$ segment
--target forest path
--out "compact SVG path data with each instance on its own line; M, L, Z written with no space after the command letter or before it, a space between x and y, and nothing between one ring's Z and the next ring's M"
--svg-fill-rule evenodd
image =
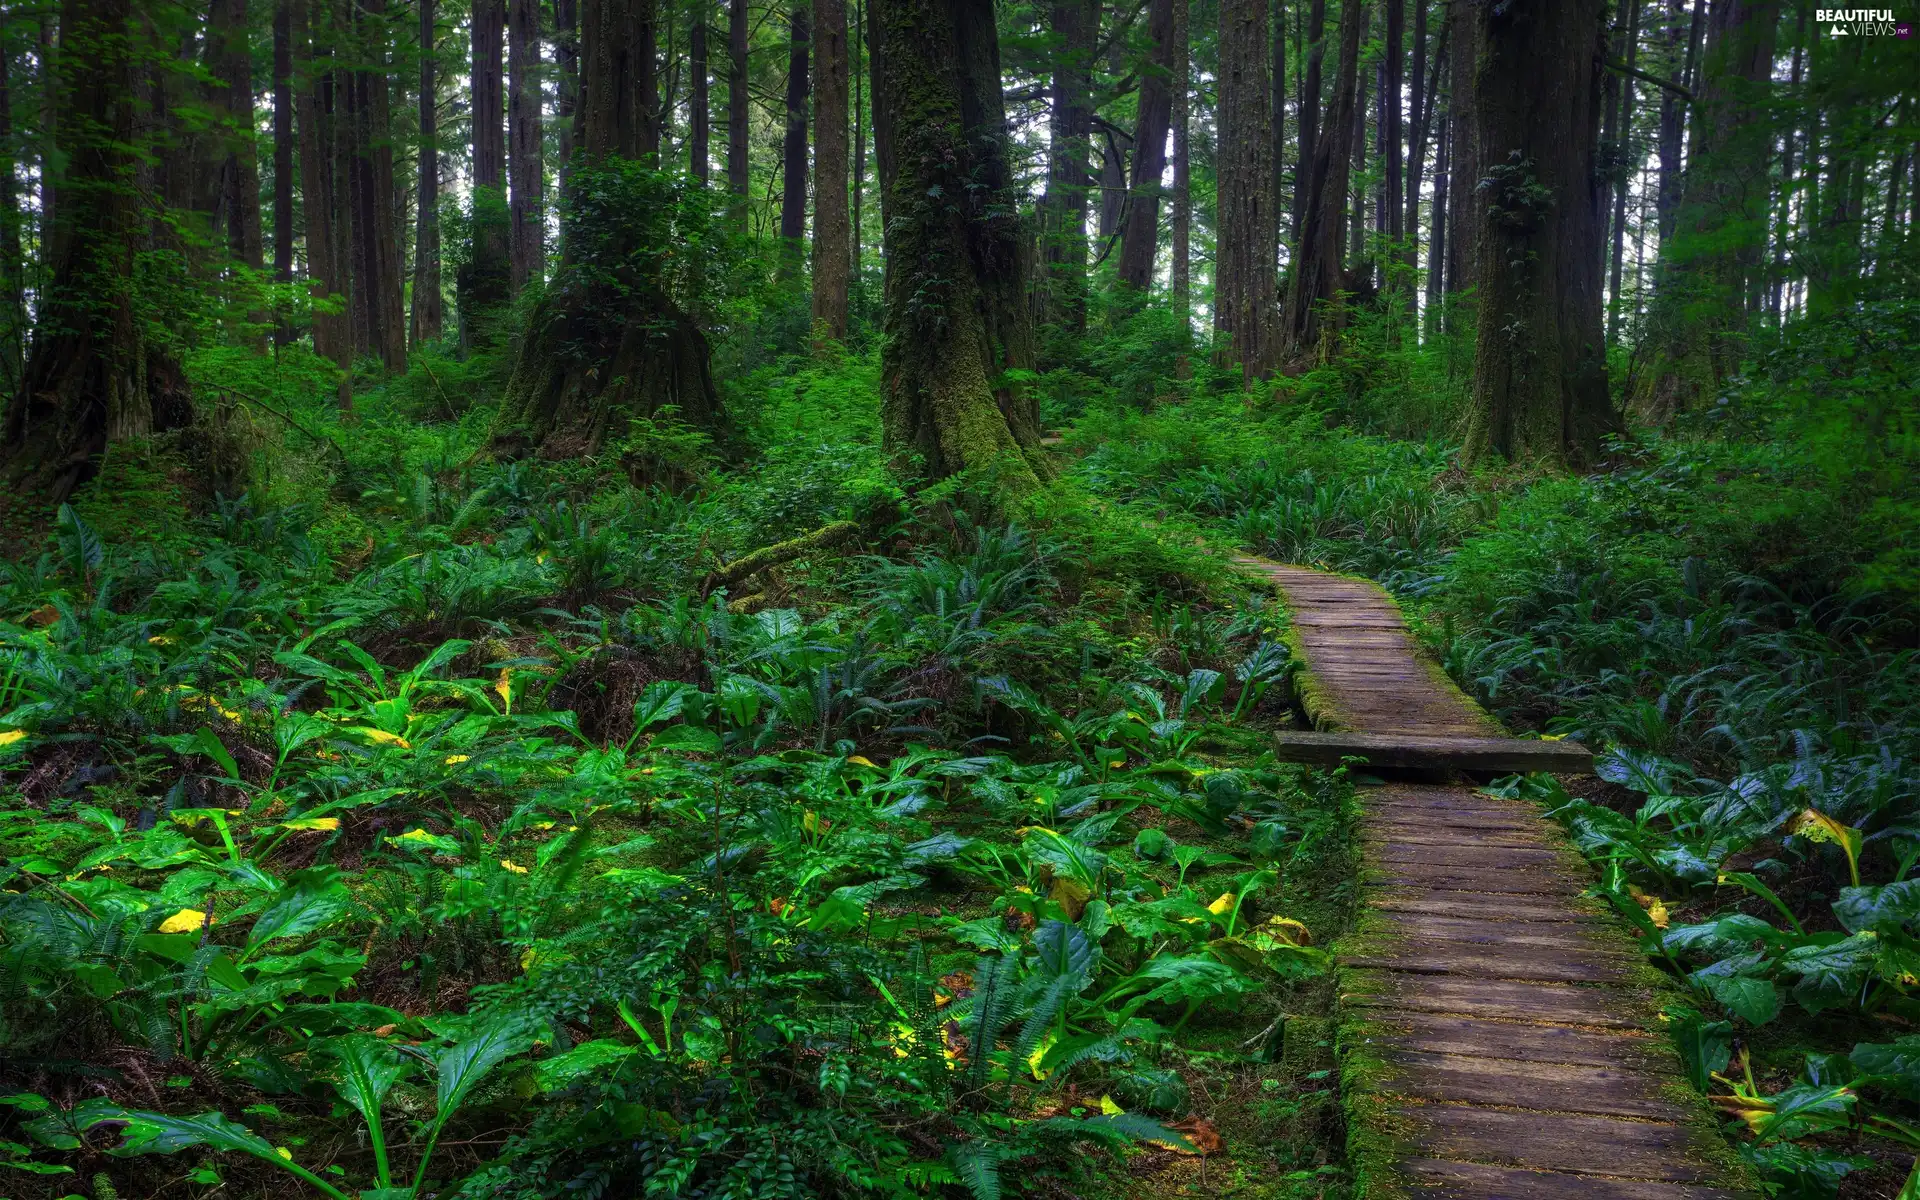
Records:
M1613 918L1582 896L1591 871L1533 805L1481 795L1471 786L1395 783L1363 791L1363 914L1340 954L1343 1072L1350 1118L1350 1150L1366 1193L1453 1197L1565 1197L1586 1200L1695 1200L1736 1195L1717 1186L1736 1176L1710 1114L1686 1085L1667 1037L1656 1032L1657 980ZM1319 733L1278 735L1283 757L1323 762L1358 753L1380 768L1586 771L1592 758L1578 745L1512 739L1420 652L1391 597L1372 582L1243 556L1235 565L1268 581L1287 600L1295 654L1304 660L1301 698Z

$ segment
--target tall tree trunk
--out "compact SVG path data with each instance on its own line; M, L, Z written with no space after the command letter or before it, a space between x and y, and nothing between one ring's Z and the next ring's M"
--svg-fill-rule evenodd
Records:
M41 133L39 143L40 191L39 237L43 261L47 258L56 217L57 178L61 172L58 167L59 91L59 65L54 33L56 17L55 11L43 11L37 24L36 56L39 66L41 101Z
M1568 0L1553 5L1469 6L1479 53L1471 76L1479 145L1488 181L1474 202L1480 307L1473 394L1461 457L1470 464L1494 452L1512 459L1580 464L1597 456L1602 436L1617 425L1609 401L1601 311L1601 193L1596 167L1603 51L1603 0Z
M1636 96L1635 79L1630 73L1619 78L1620 116L1616 123L1609 113L1609 122L1617 125L1614 145L1609 148L1609 160L1613 170L1609 291L1608 338L1610 342L1618 340L1622 312L1621 295L1624 265L1625 223L1630 179L1629 166L1639 160L1632 151ZM1642 0L1627 0L1629 7L1624 62L1629 73L1636 68Z
M1431 340L1442 332L1442 302L1447 284L1446 268L1449 257L1448 231L1449 221L1451 168L1448 157L1452 140L1444 134L1436 141L1433 202L1430 209L1428 262L1426 280L1426 307L1425 336ZM1439 71L1437 67L1434 87L1438 91Z
M1407 280L1407 308L1410 315L1417 314L1419 251L1420 242L1419 211L1433 108L1432 86L1436 83L1445 44L1445 26L1436 47L1432 73L1427 71L1427 0L1414 0L1414 28L1411 60L1412 74L1408 99L1408 111L1414 122L1409 134L1405 182L1404 210L1401 227L1404 244L1400 261Z
M1370 291L1372 287L1372 265L1366 254L1366 239L1368 196L1365 184L1369 95L1370 81L1366 72L1359 72L1357 79L1357 94L1351 120L1350 146L1351 162L1349 177L1350 203L1347 245L1348 264L1346 279L1353 291Z
M1272 23L1271 115L1272 131L1272 176L1270 210L1277 223L1285 220L1292 207L1287 186L1286 151L1288 147L1286 128L1286 0L1273 0ZM1285 244L1292 231L1276 224L1276 247Z
M457 274L461 348L493 345L499 332L500 311L512 292L510 217L506 190L507 148L503 70L506 0L473 0L471 22L472 63L470 81L472 100L470 238L468 258Z
M1663 90L1659 149L1660 165L1659 198L1657 208L1661 246L1665 248L1674 233L1684 185L1682 155L1688 111L1675 93ZM1708 0L1694 0L1687 30L1681 83L1684 88L1692 89L1705 22ZM1670 23L1670 45L1675 45L1682 32L1679 17L1685 10L1686 0L1672 0Z
M1158 243L1159 202L1166 163L1166 145L1172 105L1173 25L1172 0L1152 0L1148 25L1151 54L1141 73L1131 193L1123 232L1117 279L1124 286L1143 293L1150 286ZM1272 208L1263 205L1270 218Z
M697 0L689 42L689 66L691 78L688 149L690 175L704 188L710 177L710 67L708 57L708 23L711 13L710 0Z
M1781 321L1783 290L1788 264L1789 244L1793 236L1792 219L1796 194L1796 152L1800 130L1796 122L1789 118L1783 131L1781 181L1776 208L1774 250L1769 283L1768 310L1770 318L1777 323ZM1810 4L1803 0L1796 0L1796 23L1789 76L1789 95L1792 101L1800 102Z
M1342 244L1347 221L1351 143L1355 127L1361 37L1367 18L1367 0L1343 0L1338 32L1339 46L1333 91L1326 115L1326 135L1315 139L1314 154L1306 169L1305 201L1280 329L1282 353L1285 358L1319 361L1331 356L1333 336L1343 324L1337 297L1345 285L1342 269Z
M208 89L215 120L211 146L215 164L213 208L216 234L224 234L229 261L244 270L232 276L235 299L245 302L251 324L265 326L269 316L257 300L263 259L258 162L255 140L252 62L246 0L216 0L209 6L207 67L215 82ZM264 336L249 331L241 340L264 350Z
M852 270L856 282L860 278L862 266L864 181L867 170L867 128L865 122L865 105L864 84L867 74L864 52L866 33L864 11L860 0L856 0L852 25L853 49L851 71L854 91L852 109L854 128L854 143L851 170L852 192L851 227Z
M538 0L510 0L508 35L509 75L508 155L510 194L509 223L510 289L516 293L529 282L540 282L544 276L545 259L543 102L540 81L540 10Z
M349 228L342 163L346 132L343 72L338 69L338 31L325 0L292 0L296 74L303 84L296 101L308 292L313 302L312 333L316 353L339 367L338 402L343 411L351 406L350 370L353 354L351 320L345 310L351 286L347 248Z
M1170 289L1172 306L1178 325L1178 333L1183 349L1189 337L1192 308L1191 293L1191 241L1192 217L1190 143L1191 81L1190 0L1173 0L1173 30L1174 62L1171 81L1173 102L1171 118L1172 146L1171 242ZM1181 363L1185 367L1184 348Z
M1087 278L1088 248L1086 230L1092 182L1090 174L1092 115L1089 92L1098 10L1085 0L1055 0L1051 7L1052 49L1047 187L1040 205L1041 286L1036 290L1036 320L1059 326L1071 335L1085 332L1087 322Z
M20 388L23 375L27 329L24 270L21 233L22 211L18 201L12 111L10 23L0 23L0 406L9 401Z
M620 0L583 0L580 8L581 84L577 156L567 185L614 193L612 218L598 208L568 212L560 268L532 312L488 444L494 455L562 458L594 453L625 441L630 423L673 405L679 419L725 433L726 421L711 377L709 343L673 293L674 282L667 268L643 266L654 247L672 244L687 234L675 224L670 197L653 175L620 170L620 162L648 161L658 154L657 85L648 64L653 54L652 17ZM596 258L590 269L574 259L588 245ZM605 263L629 264L609 278Z
M789 280L798 276L806 230L808 155L809 48L810 40L808 0L789 0L792 4L786 96L785 128L783 141L782 196L779 233L781 238L780 275Z
M292 283L294 258L294 206L295 137L293 87L292 10L294 0L275 0L273 31L273 148L274 177L273 196L274 280L283 286ZM293 327L283 314L276 324L275 343L282 346L292 343Z
M356 328L364 331L363 349L379 358L388 371L400 372L406 369L406 324L400 238L396 215L385 0L357 0L355 14L361 65L348 78L353 146L349 177L356 226L353 301Z
M1246 380L1265 377L1275 362L1277 223L1270 209L1272 166L1268 13L1266 0L1220 0L1219 149L1216 158L1218 205L1214 327L1221 340L1219 354L1223 363L1238 362Z
M815 182L812 260L812 317L816 336L841 341L847 337L851 262L848 204L848 119L849 85L848 27L845 0L814 0L813 35L816 52L815 99Z
M1301 231L1311 199L1306 181L1315 158L1320 118L1325 26L1325 0L1311 0L1305 35L1306 62L1299 109L1299 147L1292 209L1294 246L1301 245Z
M1476 143L1476 89L1473 71L1479 52L1479 28L1472 0L1446 0L1451 43L1448 54L1449 94L1448 150L1450 182L1446 232L1445 287L1448 296L1469 292L1475 287L1476 253L1474 243L1474 198L1482 167Z
M1751 319L1747 304L1764 261L1769 200L1766 167L1773 141L1768 99L1780 0L1721 0L1712 7L1698 74L1685 184L1671 239L1662 243L1661 283L1653 315L1655 354L1635 403L1656 422L1694 404L1738 369Z
M412 305L410 316L411 343L416 347L440 339L444 325L444 306L441 291L440 228L438 218L439 192L439 167L437 121L438 85L435 54L437 36L435 0L419 0L419 38L421 50L418 105L419 133L418 194L416 218Z
M1382 230L1389 246L1383 266L1400 261L1404 199L1403 186L1406 148L1403 127L1402 100L1405 45L1404 0L1385 0L1385 53L1382 76L1381 119L1378 137L1383 157L1385 210ZM1388 284L1402 286L1388 276ZM1425 0L1412 0L1417 5L1423 5Z
M558 128L557 147L558 176L560 187L564 190L575 143L580 74L578 26L578 0L553 0L554 26L554 54L557 77L555 117Z
M1031 313L1026 302L1021 230L1011 195L1012 183L992 0L872 0L870 9L875 121L886 247L882 414L886 451L904 466L917 458L917 471L930 479L977 471L1008 491L1034 487L1041 458L1039 416L1034 399L993 385L1007 368L1032 365Z
M1098 237L1103 241L1109 241L1119 235L1126 211L1128 151L1133 147L1132 137L1109 126L1103 126L1101 139L1100 198L1098 210Z
M749 14L746 0L730 0L729 15L728 132L727 173L728 191L734 196L738 221L744 224L746 199L749 189L749 117L751 100L748 89L748 48Z
M137 170L135 60L152 48L137 45L128 0L63 0L60 12L59 144L65 156L41 325L26 362L26 384L12 395L0 435L0 475L16 496L39 492L49 501L62 502L95 468L95 459L108 445L183 423L189 416L172 391L154 387L159 365L144 340L135 296L134 253L140 238L140 198L133 184Z

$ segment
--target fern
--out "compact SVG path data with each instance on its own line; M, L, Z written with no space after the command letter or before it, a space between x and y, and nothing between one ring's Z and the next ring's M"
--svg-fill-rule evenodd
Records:
M978 960L975 971L974 1024L970 1052L969 1087L976 1090L983 1087L988 1077L991 1057L999 1029L1006 1023L1012 997L1012 963L1006 956L983 956Z
M1002 1193L999 1169L1002 1160L997 1148L985 1148L974 1145L957 1146L951 1153L955 1171L975 1200L1000 1200Z

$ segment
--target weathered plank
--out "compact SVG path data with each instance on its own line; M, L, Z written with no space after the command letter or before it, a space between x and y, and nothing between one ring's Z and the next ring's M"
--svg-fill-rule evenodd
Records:
M1673 1077L1678 1066L1665 1039L1630 1030L1598 1030L1561 1025L1407 1011L1376 1023L1368 1040L1381 1048L1439 1054L1481 1056L1497 1062L1510 1060L1606 1067L1628 1064L1662 1080Z
M1427 1200L1479 1200L1486 1197L1500 1197L1506 1200L1734 1200L1735 1193L1713 1188L1558 1171L1540 1171L1450 1160L1415 1158L1401 1164L1417 1194ZM1592 1169L1604 1172L1605 1163L1595 1163Z
M1602 1171L1619 1178L1679 1182L1712 1182L1714 1172L1693 1154L1693 1134L1685 1125L1562 1113L1545 1120L1540 1112L1491 1108L1460 1104L1426 1104L1397 1110L1415 1130L1407 1139L1428 1157L1462 1159L1491 1165L1578 1172Z
M1363 758L1370 767L1396 769L1448 769L1489 772L1519 772L1542 771L1585 775L1592 772L1593 753L1577 743L1490 737L1427 736L1402 733L1328 733L1287 730L1274 734L1276 754L1284 761L1334 766L1347 756Z
M1479 1056L1399 1050L1387 1055L1394 1072L1383 1087L1404 1097L1518 1108L1549 1112L1681 1121L1688 1114L1660 1095L1656 1081L1636 1069L1618 1064L1600 1066L1493 1059Z
M1345 975L1344 1001L1354 1005L1475 1017L1544 1021L1599 1028L1641 1029L1641 1023L1624 1014L1627 1005L1616 989L1551 983L1462 977L1406 975L1392 972L1354 970Z

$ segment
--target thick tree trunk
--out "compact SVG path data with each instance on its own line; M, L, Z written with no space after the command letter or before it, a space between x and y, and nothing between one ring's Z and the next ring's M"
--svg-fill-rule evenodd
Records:
M688 155L690 175L703 187L710 179L710 128L711 116L710 67L708 55L708 22L711 10L709 0L698 0L693 15L693 23L689 40L689 67L691 78L689 109Z
M1343 323L1338 296L1346 285L1342 268L1343 236L1347 223L1351 143L1355 127L1360 43L1366 20L1367 0L1344 0L1338 29L1339 47L1333 92L1326 114L1326 135L1315 139L1314 155L1307 167L1304 206L1280 329L1281 355L1292 360L1323 361L1331 354L1334 336Z
M1469 6L1479 53L1472 73L1477 139L1487 180L1474 201L1480 301L1473 396L1462 454L1468 464L1495 453L1511 459L1581 464L1597 456L1603 434L1618 426L1610 407L1601 314L1601 191L1596 169L1603 45L1603 0L1571 0L1554 5Z
M1192 220L1190 130L1191 103L1190 99L1191 57L1189 0L1173 0L1173 37L1174 55L1172 75L1172 160L1170 293L1183 347L1188 337L1192 311L1191 290L1191 240Z
M806 230L808 147L809 50L810 44L808 0L792 0L782 163L782 199L779 230L781 239L779 276L789 280L798 276Z
M1104 243L1119 236L1126 212L1127 170L1128 155L1133 143L1130 136L1109 126L1104 126L1100 140L1101 160L1097 235Z
M406 370L406 331L400 237L393 198L395 193L385 0L358 0L355 9L361 67L348 76L349 107L352 119L352 156L348 176L358 236L350 243L354 253L352 302L356 330L362 332L361 348L378 357L389 372Z
M19 391L23 375L27 326L21 229L23 214L18 201L13 134L11 74L12 47L4 27L0 27L0 400L9 400Z
M1042 453L1037 403L994 383L1007 368L1032 366L1032 335L1025 289L1021 231L1014 202L992 0L874 0L870 9L875 118L886 247L882 415L886 448L902 468L931 479L978 471L1006 490L1021 491L1034 486Z
M1307 182L1315 157L1320 121L1323 64L1325 51L1325 0L1310 0L1305 38L1306 63L1300 101L1298 166L1292 207L1294 244L1296 248L1302 243L1302 230L1310 200Z
M851 267L855 281L860 278L863 252L863 216L864 184L867 167L867 128L865 122L865 106L864 85L867 74L863 48L866 36L864 11L859 0L855 0L851 31L853 46L850 74L853 82L852 116L854 129L853 152L851 167L852 198L851 221Z
M1445 288L1448 295L1457 296L1475 287L1474 200L1482 166L1477 147L1475 71L1479 48L1479 29L1473 0L1446 0L1451 43L1448 56L1449 90L1448 152L1450 177L1446 235Z
M470 80L472 103L470 229L468 260L459 268L457 281L462 349L490 345L497 339L500 310L510 297L512 286L509 209L506 188L507 149L503 65L506 0L473 0L471 26L472 62Z
M444 306L441 291L441 253L438 215L439 193L439 168L437 120L438 83L434 57L437 37L435 0L418 0L421 50L418 115L420 140L412 304L410 316L411 343L416 347L440 339L444 326Z
M1657 211L1661 246L1665 247L1674 234L1684 185L1682 152L1688 119L1687 108L1675 93L1663 90L1660 126L1660 173ZM1693 0L1691 15L1688 21L1681 84L1692 90L1704 28L1708 0ZM1682 26L1679 18L1685 10L1686 0L1673 0L1670 16L1670 39L1677 43Z
M540 8L538 0L510 0L508 39L509 75L508 157L510 194L509 221L510 289L516 293L529 282L540 283L544 276L545 256L543 104L539 76L541 61Z
M1610 269L1609 284L1608 337L1610 342L1618 340L1622 312L1621 293L1623 281L1626 209L1630 181L1629 166L1640 160L1632 151L1632 133L1636 102L1636 80L1629 74L1620 78L1620 114L1617 124L1610 113L1610 123L1616 124L1616 136L1608 158L1613 168ZM1630 9L1625 39L1624 63L1630 73L1637 65L1641 10L1644 0L1628 0Z
M1442 332L1441 314L1446 286L1446 267L1450 256L1447 235L1449 221L1451 168L1448 158L1451 140L1444 135L1444 130L1435 147L1434 190L1429 219L1429 247L1427 260L1425 337L1434 338Z
M1420 238L1419 213L1427 149L1432 128L1433 90L1445 46L1445 26L1435 47L1433 70L1427 71L1427 0L1414 0L1414 28L1411 60L1412 76L1408 100L1408 111L1413 120L1408 142L1402 234L1404 241L1401 262L1407 281L1407 310L1410 315L1417 314L1418 277Z
M1116 276L1123 286L1142 292L1150 287L1158 244L1160 195L1166 163L1166 143L1172 108L1173 23L1172 0L1152 0L1147 30L1152 50L1142 73L1139 94L1132 184Z
M1276 247L1286 244L1292 230L1280 227L1292 209L1288 193L1286 110L1286 0L1273 0L1272 23L1273 41L1271 78L1272 174L1270 209L1276 222Z
M305 85L296 100L308 291L314 305L312 330L315 352L340 368L338 400L342 410L351 406L349 371L353 357L352 324L346 310L351 284L347 246L350 232L344 175L340 168L347 139L343 75L336 67L335 44L338 32L322 0L292 0L297 75Z
M652 18L619 0L583 0L581 7L581 83L578 151L569 186L598 171L593 187L638 189L606 207L568 214L560 269L532 313L488 444L495 455L564 458L593 453L625 441L631 420L653 417L671 405L678 419L724 433L726 421L712 380L707 340L674 295L669 269L652 262L650 254L684 235L671 224L673 207L650 177L622 170L620 161L646 161L658 153L655 75L646 66L653 53Z
M1087 278L1088 248L1086 227L1089 210L1092 113L1090 106L1090 78L1098 11L1085 0L1056 0L1051 9L1051 30L1054 39L1050 95L1048 179L1040 210L1041 281L1036 293L1036 321L1057 326L1071 335L1085 332L1087 322Z
M735 197L738 220L744 224L746 199L749 189L749 115L751 103L748 80L748 47L749 17L747 0L730 0L729 15L728 134L727 170L728 191Z
M1656 422L1693 405L1738 369L1753 314L1746 311L1764 262L1769 201L1767 165L1773 142L1768 98L1780 0L1721 0L1712 7L1698 75L1684 189L1671 238L1662 242L1661 283L1652 317L1656 353L1635 404Z
M1383 176L1384 220L1379 222L1389 247L1384 257L1383 268L1400 259L1399 242L1402 236L1404 163L1406 150L1403 132L1402 99L1404 64L1404 0L1385 0L1385 42L1378 137L1384 168ZM1400 287L1400 283L1388 276L1389 286ZM1418 6L1425 0L1412 0Z
M60 503L95 469L95 459L107 445L184 423L191 415L174 389L156 386L172 370L143 339L134 283L134 250L142 238L137 172L135 60L154 48L136 45L128 0L63 0L60 17L59 144L65 156L57 214L48 251L49 275L40 326L25 367L25 384L11 398L0 435L0 477L16 497L32 494Z
M225 232L228 252L235 261L257 272L263 268L263 249L260 217L257 154L254 142L254 112L251 57L246 0L215 0L209 9L208 66L216 81L210 91L216 112L218 157L215 209L217 220Z
M1271 210L1272 142L1270 99L1268 10L1266 0L1220 0L1219 149L1215 160L1218 183L1218 243L1215 291L1215 329L1222 342L1218 352L1223 363L1238 362L1246 380L1266 377L1275 360L1277 223Z
M554 53L557 76L555 115L557 127L557 162L560 187L564 190L575 143L580 79L580 48L578 32L578 0L553 0L554 26Z
M814 160L815 173L812 258L812 320L816 337L839 341L847 337L851 262L848 204L848 122L849 84L848 30L845 0L813 0L813 42L816 54Z
M273 146L274 180L272 205L274 249L273 269L275 282L286 286L293 281L294 247L294 206L295 136L293 86L292 0L275 0L273 30ZM293 338L293 325L283 316L276 322L275 339L277 345L289 345Z
M1372 292L1371 262L1366 255L1367 203L1366 172L1369 90L1370 80L1367 72L1359 72L1349 140L1351 159L1349 175L1350 201L1347 230L1347 270L1345 278L1351 290Z

